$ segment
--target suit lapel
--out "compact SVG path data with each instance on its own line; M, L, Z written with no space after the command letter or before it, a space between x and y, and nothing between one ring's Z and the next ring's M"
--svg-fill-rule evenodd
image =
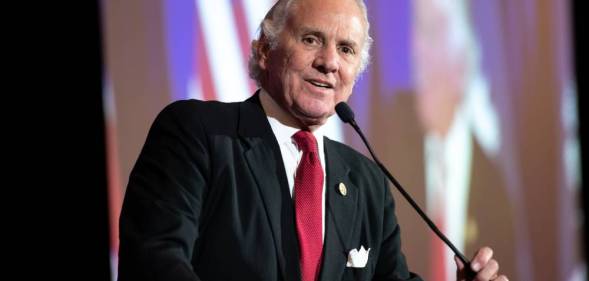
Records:
M288 186L283 186L286 182L286 178L283 179L279 176L285 177L284 167L278 145L264 112L260 104L258 95L257 94L246 101L240 104L238 132L241 138L248 146L244 154L249 168L254 177L267 214L268 219L274 240L279 267L284 280L288 280L285 268L285 257L282 244L281 218L282 202L282 193L284 188L288 189Z
M276 167L273 162L268 160L272 158L273 152L268 145L264 145L262 141L250 140L253 143L258 143L245 153L248 165L255 178L267 214L275 244L279 265L283 276L285 276L285 266L284 255L282 249L282 239L280 215L281 213L281 188L279 182L276 178Z
M324 143L325 149L327 173L326 194L326 233L325 238L322 271L320 280L324 281L333 280L341 280L347 259L347 252L352 248L349 244L350 238L354 229L357 213L359 197L358 188L351 182L349 177L350 169L341 157L332 142L326 138ZM339 190L340 182L345 186L345 195Z
M239 137L249 146L245 153L245 159L256 181L268 218L274 240L279 265L284 280L300 280L300 270L298 264L298 253L289 253L293 255L285 258L283 243L293 251L298 251L298 244L291 241L283 241L283 228L284 220L281 216L285 207L283 204L292 204L291 200L283 200L283 191L288 188L279 147L256 94L245 102L240 104L240 116L238 128ZM326 160L326 170L325 235L323 259L320 280L324 281L341 280L345 267L348 251L356 245L349 245L356 220L359 197L358 189L349 178L350 168L343 160L332 141L326 138L324 144ZM342 182L346 188L346 196L341 193L339 187ZM296 240L296 233L292 239Z

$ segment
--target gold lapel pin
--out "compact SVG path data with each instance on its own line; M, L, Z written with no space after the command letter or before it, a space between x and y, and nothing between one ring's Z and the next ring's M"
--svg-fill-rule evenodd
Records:
M342 196L346 196L347 194L347 189L344 183L340 183L339 186L339 191Z

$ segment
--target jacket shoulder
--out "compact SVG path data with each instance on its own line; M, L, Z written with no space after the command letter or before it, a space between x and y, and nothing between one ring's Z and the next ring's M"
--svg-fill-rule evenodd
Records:
M384 175L374 161L370 159L364 155L353 148L343 143L329 139L330 138L325 138L326 143L331 146L334 150L338 152L339 157L353 169L359 170L363 171L373 177L382 179Z
M160 114L169 114L181 117L187 117L200 116L204 119L209 119L221 116L233 115L237 114L239 105L241 103L227 103L216 101L204 101L193 99L188 100L181 100L175 101L166 106Z
M166 106L160 113L157 118L160 119L172 119L175 123L190 127L197 126L204 128L211 133L218 132L230 132L236 130L237 121L239 113L239 102L231 103L227 103L216 101L204 101L191 99L189 100L181 100L175 101Z

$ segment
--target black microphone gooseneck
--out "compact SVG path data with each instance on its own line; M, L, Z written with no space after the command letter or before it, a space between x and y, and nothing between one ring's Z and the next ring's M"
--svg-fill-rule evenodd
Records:
M467 280L472 280L477 274L470 268L470 262L437 227L422 210L412 198L379 160L376 156L361 130L355 121L353 112L346 102L341 102L336 105L335 109L337 114L342 121L351 125L359 135L368 149L375 162L383 172L403 196L417 212L435 234L448 246L449 246L454 253L462 262L465 266Z

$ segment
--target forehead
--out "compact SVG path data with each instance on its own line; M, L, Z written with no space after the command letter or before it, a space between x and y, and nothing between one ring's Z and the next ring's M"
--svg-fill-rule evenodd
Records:
M287 24L291 31L312 30L326 33L328 35L333 35L338 37L337 39L353 40L360 44L366 35L366 23L361 9L355 0L300 0L293 3L289 10Z

